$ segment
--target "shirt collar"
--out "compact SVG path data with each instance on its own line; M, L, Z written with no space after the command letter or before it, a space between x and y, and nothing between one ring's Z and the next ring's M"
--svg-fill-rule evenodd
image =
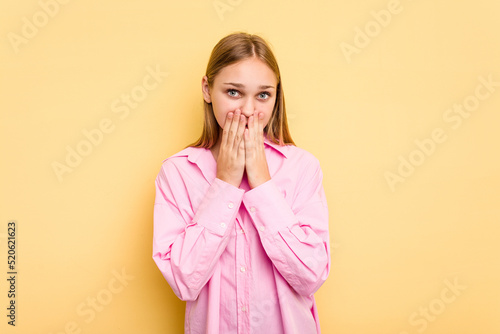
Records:
M264 136L264 144L272 148L280 153L286 158L287 158L287 149L286 145L281 145L274 143L269 140L267 136Z

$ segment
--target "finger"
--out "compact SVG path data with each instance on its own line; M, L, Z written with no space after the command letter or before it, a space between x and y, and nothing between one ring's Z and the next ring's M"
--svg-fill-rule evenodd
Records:
M225 124L224 124L222 136L222 144L225 145L227 144L229 132L230 127L232 122L233 116L234 116L232 112L229 112L226 116Z
M231 124L229 129L227 141L227 145L229 145L229 147L233 147L236 134L237 134L238 127L240 122L240 115L241 113L239 109L238 109L234 112L234 116Z
M238 149L238 155L241 157L245 158L245 153L247 148L247 144L246 139L248 135L248 129L244 129L244 131L243 135L245 139L246 140L241 140Z
M249 124L248 129L249 127L249 132L250 138L252 141L255 140L256 136L256 126L255 128L256 122L256 115L254 112L254 114L250 116L249 120Z
M235 149L239 149L239 147L241 143L243 140L243 135L245 128L246 118L245 116L241 114L240 117L236 135L235 134L234 142L233 144Z
M244 133L244 137L245 141L248 141L249 139L249 135L250 137L249 133L249 129L247 128L245 128Z
M251 142L251 137L250 132L251 134L250 128L250 124L248 128L245 128L244 134L244 138L245 145L244 147L246 152L249 152L249 150L252 146L251 147L252 140Z

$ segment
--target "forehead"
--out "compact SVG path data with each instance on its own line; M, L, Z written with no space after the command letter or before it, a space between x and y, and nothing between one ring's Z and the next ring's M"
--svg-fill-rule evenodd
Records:
M264 62L256 57L251 57L227 66L220 71L215 78L214 82L227 82L227 80L231 80L231 82L236 82L251 85L276 85L277 79L275 74L271 68Z

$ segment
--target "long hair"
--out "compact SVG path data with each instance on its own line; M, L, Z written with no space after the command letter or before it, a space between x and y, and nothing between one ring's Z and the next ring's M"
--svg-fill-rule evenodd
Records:
M266 41L259 36L241 32L231 34L225 37L218 42L212 51L206 70L206 74L209 87L213 87L214 80L218 73L225 67L248 58L257 57L267 64L275 74L278 82L276 99L272 114L268 123L264 129L264 133L270 141L280 145L290 144L295 145L292 139L288 128L283 89L279 68L275 57ZM198 140L187 146L209 148L215 145L219 137L221 131L214 114L212 104L204 101L204 123L202 133Z

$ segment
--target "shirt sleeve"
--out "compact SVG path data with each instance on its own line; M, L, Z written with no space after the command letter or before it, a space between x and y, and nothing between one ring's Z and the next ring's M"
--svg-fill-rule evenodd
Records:
M187 184L176 166L171 162L167 160L162 167L155 181L156 191L154 210L153 259L161 272L177 296L182 300L191 301L196 299L204 286L212 276L220 256L225 249L241 203L244 191L216 178L208 189L195 211L190 208L191 202L187 188L200 185Z
M286 200L275 183L272 179L245 193L243 201L259 234L264 249L278 271L298 294L308 296L314 294L325 281L329 273L330 267L330 253L328 223L328 210L322 182L322 172L316 159L304 170L303 177L298 181L290 205Z

